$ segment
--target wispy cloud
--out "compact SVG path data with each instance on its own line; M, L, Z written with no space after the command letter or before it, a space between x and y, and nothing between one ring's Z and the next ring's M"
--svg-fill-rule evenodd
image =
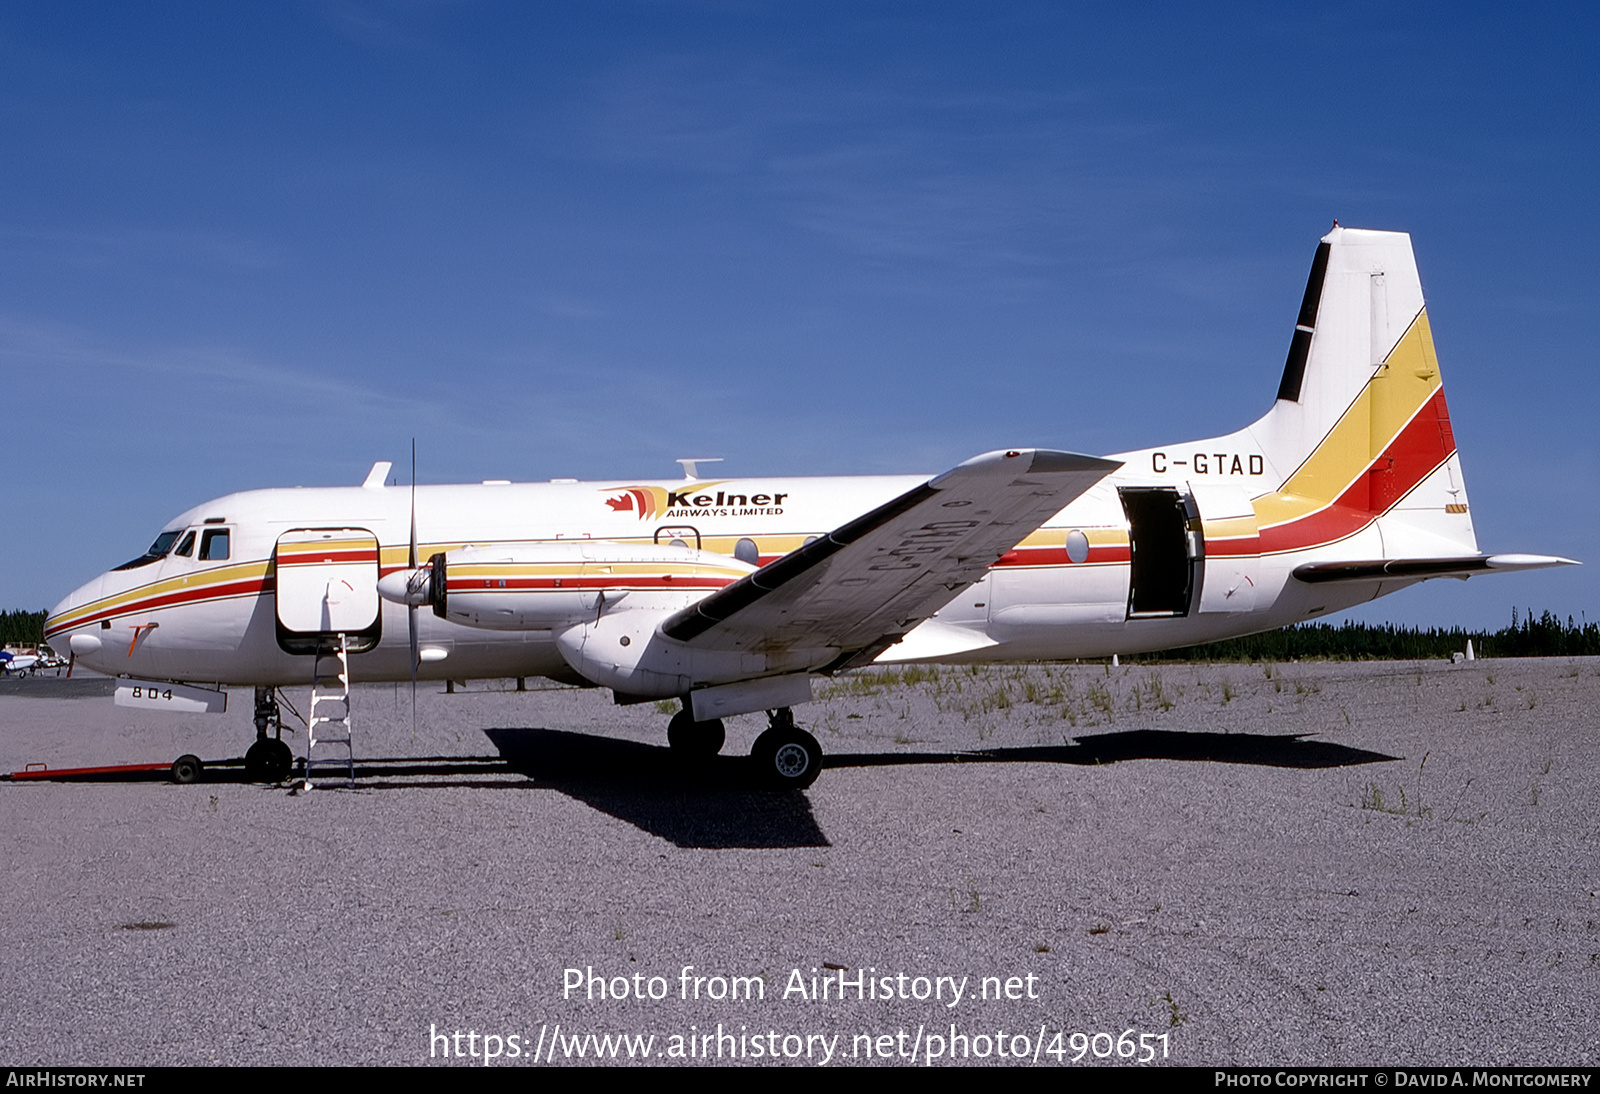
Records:
M193 230L128 227L100 229L40 228L0 223L0 249L16 254L27 252L33 262L66 266L148 269L153 263L182 265L207 269L262 270L283 266L289 259L286 249L275 243L233 234Z
M0 360L6 368L134 375L175 384L202 382L222 387L242 400L292 401L311 407L349 405L411 412L427 408L426 399L356 382L327 372L294 369L260 359L233 348L181 345L162 348L126 348L108 344L97 336L75 328L0 313Z

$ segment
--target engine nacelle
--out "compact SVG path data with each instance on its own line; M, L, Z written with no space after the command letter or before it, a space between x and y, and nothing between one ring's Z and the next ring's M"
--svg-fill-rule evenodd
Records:
M569 628L556 636L557 648L574 671L597 684L625 695L652 698L678 697L706 684L768 674L769 657L757 654L694 650L659 635L659 627L673 612L693 601L685 600L676 605L630 605Z
M626 603L630 610L642 609L648 614L675 611L753 571L753 566L729 557L690 548L590 540L526 542L463 548L433 557L426 601L439 617L462 625L495 630L562 630L599 619Z
M591 540L523 542L464 548L433 556L423 568L387 574L378 587L384 598L414 606L429 604L437 616L461 625L494 630L553 632L558 651L574 671L593 683L636 698L669 698L780 674L802 674L782 690L782 697L810 696L803 673L832 659L836 651L761 653L696 650L662 636L658 628L669 616L757 569L735 558L684 547ZM770 683L745 696L727 696L725 714L735 705L751 711L773 703Z

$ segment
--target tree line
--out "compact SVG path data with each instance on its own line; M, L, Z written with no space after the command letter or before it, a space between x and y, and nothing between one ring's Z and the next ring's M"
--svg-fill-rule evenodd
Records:
M1548 610L1535 617L1531 609L1522 615L1513 610L1510 626L1493 632L1458 628L1417 628L1349 621L1340 624L1308 623L1255 635L1202 645L1128 656L1129 661L1442 660L1464 650L1469 639L1478 655L1491 657L1600 656L1600 624L1561 619ZM41 644L47 611L42 611L0 611L0 643L7 645Z
M36 645L43 642L43 632L47 611L42 610L37 612L21 611L0 611L0 645Z
M1479 657L1600 656L1600 624L1576 621L1569 615L1564 621L1548 610L1535 617L1531 609L1521 616L1514 609L1510 626L1494 631L1431 627L1427 629L1350 621L1339 624L1308 623L1269 632L1202 645L1128 656L1128 661L1427 660L1445 659L1465 650L1468 640Z

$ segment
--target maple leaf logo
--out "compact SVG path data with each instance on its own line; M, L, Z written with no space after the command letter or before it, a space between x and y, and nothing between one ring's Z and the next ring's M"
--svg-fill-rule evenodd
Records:
M665 492L659 488L644 486L630 486L622 488L620 493L606 498L606 503L612 511L619 513L635 512L640 520L647 520L654 516L664 508Z

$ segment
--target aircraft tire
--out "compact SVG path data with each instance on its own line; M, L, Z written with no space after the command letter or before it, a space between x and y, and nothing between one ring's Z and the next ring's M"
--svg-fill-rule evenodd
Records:
M283 781L289 774L293 765L293 755L289 747L280 740L260 739L251 746L245 755L245 769L247 777L253 781L274 783Z
M822 764L822 748L812 735L796 727L770 728L757 738L751 753L760 779L772 788L800 790L809 787L819 775Z
M171 769L171 776L174 783L181 784L190 784L198 781L203 767L202 762L198 757L192 754L185 754L173 762Z
M724 724L719 718L701 722L694 721L691 712L685 708L674 715L668 726L668 743L674 754L693 758L714 756L719 753L725 742L726 737Z

